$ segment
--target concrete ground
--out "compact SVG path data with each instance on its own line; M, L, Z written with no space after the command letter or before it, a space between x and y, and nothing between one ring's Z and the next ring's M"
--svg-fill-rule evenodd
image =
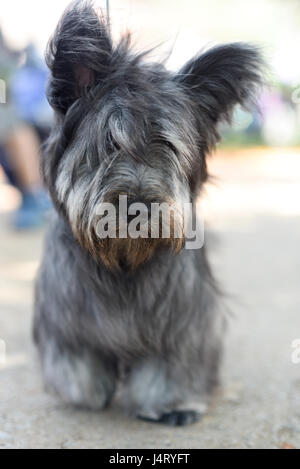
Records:
M32 286L42 248L42 232L15 234L8 228L10 210L16 202L16 194L5 185L0 186L0 337L6 344L6 362L0 365L0 448L287 448L300 447L300 364L291 363L292 341L300 336L300 150L283 149L224 153L211 160L212 171L217 177L213 185L208 186L205 202L206 216L218 239L211 247L211 258L218 276L228 294L227 302L232 312L223 369L223 387L212 403L210 410L200 423L184 428L172 428L129 420L115 408L101 413L90 413L66 408L44 392L31 342Z

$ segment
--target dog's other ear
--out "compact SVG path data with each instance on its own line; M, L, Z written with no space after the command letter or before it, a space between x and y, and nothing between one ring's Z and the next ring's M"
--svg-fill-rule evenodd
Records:
M258 49L254 46L242 43L234 43L230 44L217 46L198 56L190 60L179 72L176 77L176 80L182 83L198 107L202 120L209 126L213 125L215 129L215 140L217 137L216 124L222 120L229 120L233 109L234 105L239 104L245 107L252 103L256 96L257 88L262 84L264 63Z
M46 60L51 72L51 76L48 87L48 101L55 110L65 114L70 106L89 88L93 86L108 73L109 65L109 58L112 51L112 43L105 20L97 15L93 7L93 2L88 0L77 0L70 5L64 13L48 46L46 54Z

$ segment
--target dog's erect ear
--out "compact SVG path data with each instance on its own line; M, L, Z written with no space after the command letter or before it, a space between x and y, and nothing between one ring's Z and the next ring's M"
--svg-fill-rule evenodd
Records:
M248 44L238 43L217 46L198 56L190 60L179 72L176 77L176 80L181 82L192 96L198 106L204 120L210 125L214 125L222 120L230 118L234 105L239 104L245 107L256 97L256 93L258 86L262 84L263 61L257 48Z
M91 87L101 80L108 72L110 55L112 51L112 43L105 20L97 15L93 7L92 1L77 0L68 7L60 21L57 27L53 37L50 41L46 55L46 60L51 72L51 78L48 87L48 99L51 105L56 110L66 114L69 107L84 93L86 89Z

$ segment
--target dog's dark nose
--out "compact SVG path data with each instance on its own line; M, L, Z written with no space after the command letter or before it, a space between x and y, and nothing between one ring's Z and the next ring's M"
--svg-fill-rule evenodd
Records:
M151 203L150 201L143 198L134 197L129 197L128 200L127 204L128 210L127 217L128 223L134 219L138 216L142 214L145 220L145 221L151 218ZM140 204L136 206L132 205L135 204Z
M129 223L133 220L135 219L138 214L138 213L134 215L132 215L128 214L127 217L127 222Z
M142 204L148 208L146 209L151 209L151 204L152 202L144 198L132 197L128 197L127 202L128 203L128 207L133 204L139 203L137 204Z

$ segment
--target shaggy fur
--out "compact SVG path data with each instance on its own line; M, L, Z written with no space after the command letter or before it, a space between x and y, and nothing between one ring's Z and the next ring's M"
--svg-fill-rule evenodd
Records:
M179 73L171 73L160 64L144 61L145 54L136 54L131 49L129 36L114 46L104 19L96 14L91 3L78 1L65 12L49 45L46 59L52 74L48 90L48 99L55 111L56 121L43 155L42 170L56 209L46 241L45 253L37 282L34 333L47 386L68 403L95 409L104 407L112 399L118 383L122 380L124 405L135 416L179 426L196 421L204 410L206 397L217 383L224 330L224 317L218 305L217 293L206 258L205 249L193 250L184 249L184 231L181 239L120 239L98 240L95 230L99 202L115 202L120 194L126 194L130 201L167 203L175 207L185 202L195 203L207 178L206 157L218 140L217 126L220 121L229 118L235 104L248 105L252 100L261 81L261 59L256 47L238 43L215 47L189 61ZM182 222L180 212L175 215L174 223Z

